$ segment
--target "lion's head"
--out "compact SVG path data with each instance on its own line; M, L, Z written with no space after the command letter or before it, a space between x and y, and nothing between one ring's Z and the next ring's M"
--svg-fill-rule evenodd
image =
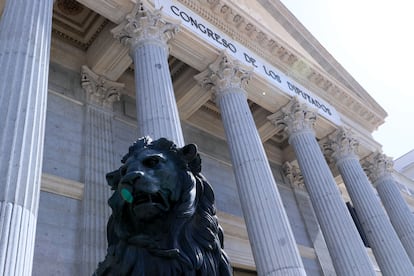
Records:
M152 142L150 138L146 137L138 140L129 148L129 152L122 159L123 165L117 170L107 174L107 181L114 192L108 202L112 210L112 214L109 219L107 228L108 238L108 251L105 260L99 264L95 275L231 275L231 269L226 255L223 250L223 233L215 215L214 194L211 187L200 173L201 169L201 160L195 145L191 144L179 149L172 141L162 138Z

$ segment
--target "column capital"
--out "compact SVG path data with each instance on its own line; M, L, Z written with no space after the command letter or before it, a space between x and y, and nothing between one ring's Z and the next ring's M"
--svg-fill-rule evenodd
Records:
M393 169L394 163L391 158L382 153L379 152L375 152L366 158L364 165L366 169L368 175L370 179L375 187L378 180L388 178L392 178Z
M333 159L336 164L346 159L352 158L359 159L357 154L358 150L359 142L355 139L351 130L340 126L338 130L337 130L328 137L327 142L323 146L324 152L328 157Z
M306 188L304 182L303 176L298 166L294 165L290 162L285 162L283 165L283 171L285 175L288 179L292 188L297 189L304 191L306 191Z
M81 68L81 87L85 90L88 102L100 106L108 108L112 107L113 102L120 100L121 91L123 90L125 85L121 83L111 81L108 79L95 73L84 64Z
M314 134L313 128L317 117L317 111L306 104L300 102L296 96L291 99L291 101L278 112L274 114L269 116L268 118L277 128L281 125L285 125L285 129L290 137L290 139L293 135L304 132L310 132Z
M130 47L130 53L137 47L147 42L158 44L165 48L166 52L168 50L167 43L178 31L178 24L168 22L161 16L161 9L157 9L152 12L145 8L142 1L138 1L131 12L132 13L127 14L123 22L113 29L111 31L115 38L125 45Z
M250 79L253 72L241 64L238 60L232 59L224 50L214 62L210 64L206 70L200 73L194 77L201 86L213 90L216 99L224 94L230 90L233 92L236 90L246 94L245 87Z

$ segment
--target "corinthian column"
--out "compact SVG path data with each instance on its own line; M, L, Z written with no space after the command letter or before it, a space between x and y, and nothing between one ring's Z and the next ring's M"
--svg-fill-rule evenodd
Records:
M328 249L325 240L323 236L318 222L310 199L304 183L302 174L297 166L287 162L283 166L284 173L290 182L292 188L297 202L297 205L303 217L306 227L307 232L309 236L318 259L323 275L335 276L336 274L334 269L332 260L328 252Z
M212 88L215 96L216 103L220 109L231 157L241 203L248 233L257 269L258 275L305 275L304 269L288 219L286 214L257 130L247 102L246 92L243 88L251 74L237 62L232 60L222 53L214 63L206 70L195 77L201 85Z
M313 128L316 118L316 112L310 109L304 104L299 103L298 98L293 98L291 102L282 110L281 114L274 114L268 118L276 125L282 123L286 124L289 137L289 142L292 146L296 155L306 186L322 231L336 271L338 275L346 276L351 275L375 275L373 267L362 241L338 189L332 174L317 142Z
M384 207L387 212L391 222L405 249L413 264L414 262L414 217L402 196L392 175L393 169L393 164L392 160L383 154L377 153L369 157L367 161L367 165L369 173L369 176L380 197Z
M130 48L130 54L134 63L135 74L137 117L139 136L149 135L154 139L165 137L173 141L179 146L184 146L184 141L175 98L170 73L168 62L169 49L167 43L174 35L178 29L177 25L166 22L161 16L161 10L155 10L153 13L145 9L141 1L138 1L132 12L126 16L125 21L111 31L115 37Z
M414 275L414 269L411 262L378 198L362 167L356 154L358 143L350 134L350 132L341 127L331 138L328 142L328 146L332 151L332 156L342 177L364 231L383 275L392 275L396 276L407 275Z
M0 216L0 275L31 275L32 268L42 166L47 94L53 0L41 0L37 1L27 0L14 1L8 0L0 20L0 119Z
M86 139L85 146L85 170L84 191L82 205L83 224L82 227L82 275L91 275L97 267L97 264L104 259L107 247L106 240L106 223L110 215L110 211L107 201L111 194L111 190L106 188L106 182L105 175L115 167L115 162L112 147L113 143L112 136L112 103L120 98L120 93L124 86L123 84L114 82L96 74L87 67L82 65L82 75L81 84L85 91L87 100L86 107L86 112L85 135Z

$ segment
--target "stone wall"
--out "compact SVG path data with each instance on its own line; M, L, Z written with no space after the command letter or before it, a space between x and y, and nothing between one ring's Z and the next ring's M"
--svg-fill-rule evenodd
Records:
M68 276L79 275L80 261L79 257L80 249L80 235L81 201L46 192L41 192L36 234L34 260L33 271L32 276L39 276L66 275Z

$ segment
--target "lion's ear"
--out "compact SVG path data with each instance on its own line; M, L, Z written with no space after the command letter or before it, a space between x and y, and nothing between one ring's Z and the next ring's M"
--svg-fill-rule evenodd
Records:
M188 144L179 150L181 157L188 163L192 161L197 155L197 146L194 144Z
M109 187L110 185L113 190L116 190L119 182L121 178L120 171L119 169L112 172L106 174L106 179L108 183Z

